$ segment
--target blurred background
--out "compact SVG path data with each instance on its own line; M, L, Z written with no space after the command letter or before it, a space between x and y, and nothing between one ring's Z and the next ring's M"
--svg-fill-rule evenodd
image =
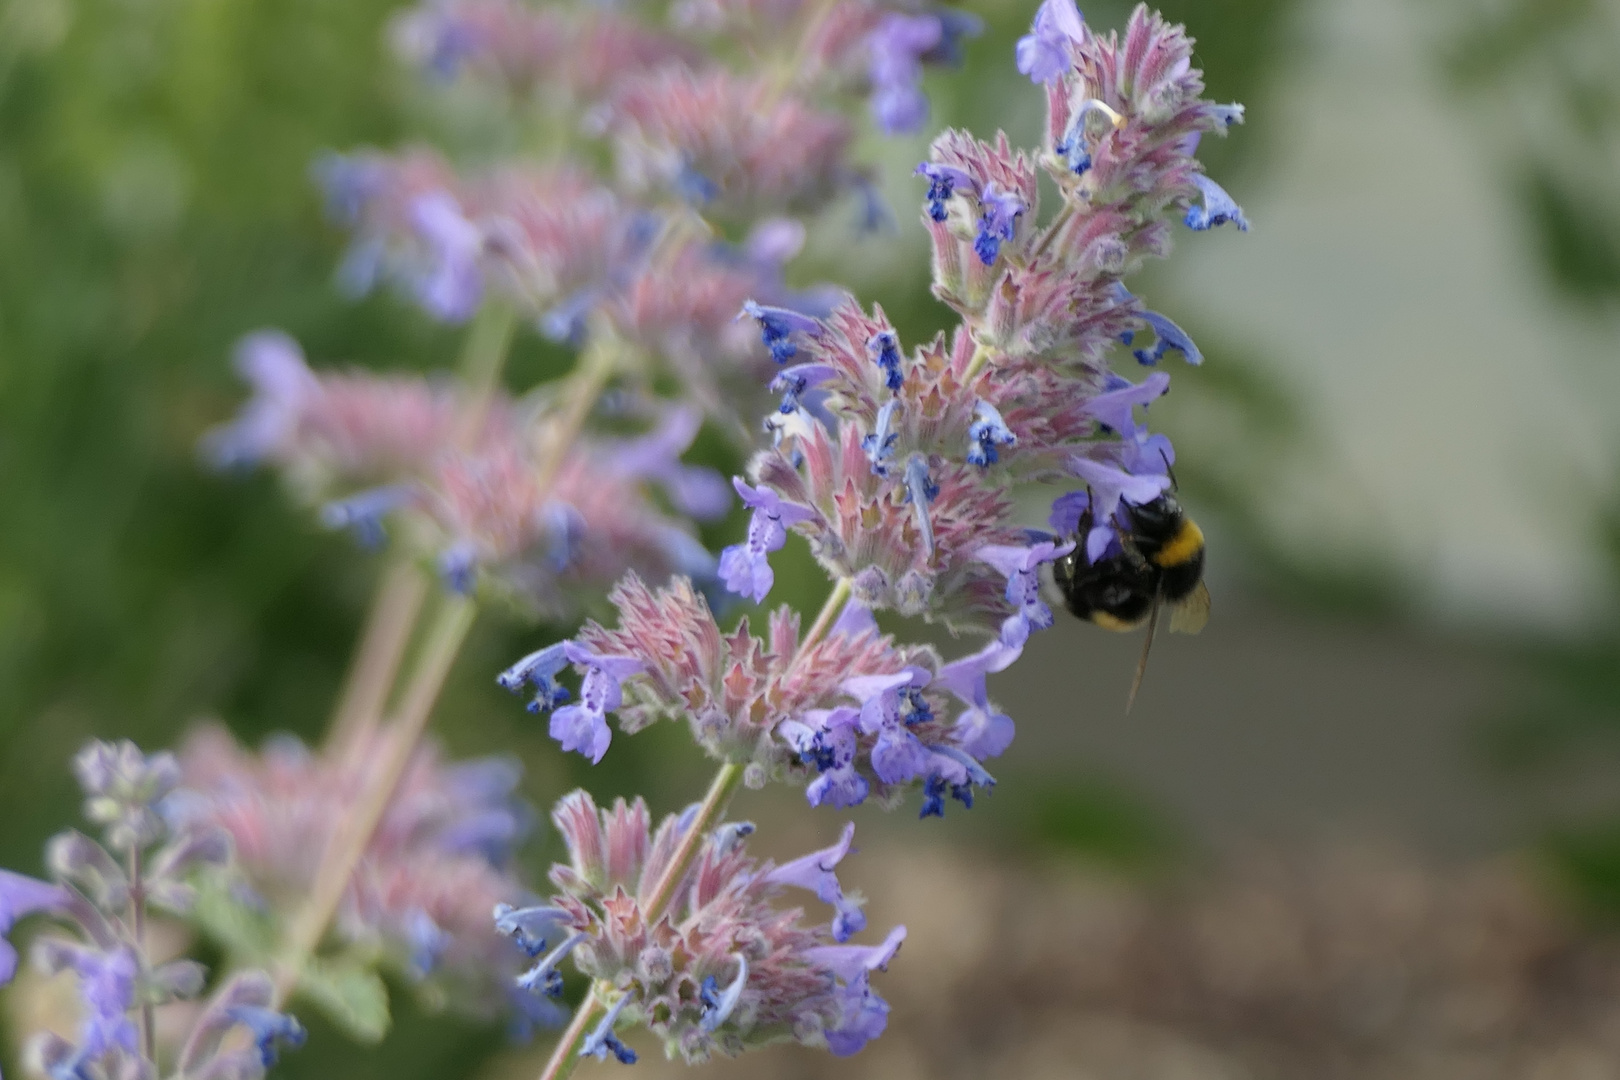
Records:
M1020 727L992 798L943 822L861 812L864 853L850 868L872 897L874 925L906 920L913 935L887 983L892 1033L850 1064L782 1049L742 1061L716 1075L1223 1077L1620 1077L1620 585L1620 9L1605 0L1167 0L1166 13L1190 26L1214 99L1246 102L1249 122L1202 155L1254 227L1191 235L1134 290L1185 326L1209 357L1201 370L1180 369L1153 425L1175 437L1182 496L1208 532L1215 616L1201 637L1161 639L1133 714L1123 710L1140 640L1062 621L990 690ZM227 363L234 339L266 324L293 332L317 362L422 370L449 366L459 338L387 293L351 303L330 286L345 238L324 223L307 167L319 151L443 136L448 122L384 44L393 0L0 0L0 865L37 873L43 840L76 814L67 758L92 733L164 747L200 718L221 717L244 739L323 730L377 567L343 537L322 532L264 476L223 479L198 467L195 440L244 396ZM880 301L912 343L948 322L928 295L924 232L914 223L923 141L876 144L899 231L867 239L832 217L796 269ZM562 631L483 617L438 712L437 735L457 753L514 752L538 806L587 778L492 681L506 662ZM439 1079L531 1075L538 1059L483 1028L404 1012L381 1048L360 1048L321 1028L280 1074ZM1042 99L1010 62L1034 4L986 0L965 71L929 76L935 121L1035 141ZM669 725L620 742L588 779L598 796L643 792L658 812L686 803L704 772L684 733ZM743 794L736 812L771 824L769 847L791 853L830 839L837 824L781 790ZM815 607L825 584L796 540L779 566L781 597ZM567 361L529 337L508 376L520 390ZM1084 4L1093 26L1122 25L1126 6ZM740 516L708 536L717 547L741 534Z

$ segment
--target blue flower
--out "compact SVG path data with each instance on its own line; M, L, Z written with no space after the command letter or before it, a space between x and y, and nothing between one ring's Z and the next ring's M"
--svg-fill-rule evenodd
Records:
M869 784L853 767L857 748L856 727L859 714L855 708L842 707L830 710L809 710L799 719L784 721L776 730L799 753L801 761L817 769L820 775L807 786L806 800L813 806L827 804L837 808L847 808L862 803L869 793Z
M761 602L774 584L774 575L768 560L768 554L785 546L788 526L814 519L817 515L814 510L794 503L784 502L776 492L763 486L755 489L736 477L732 483L745 505L753 511L744 544L728 546L722 553L719 564L719 573L728 590Z
M909 457L905 472L905 482L907 490L906 501L912 504L919 531L923 538L925 550L931 558L934 550L934 538L928 506L939 494L939 486L931 479L927 458L918 452Z
M1026 208L1022 199L1013 193L1004 191L993 181L986 185L979 195L981 218L974 249L982 263L989 267L996 261L1002 243L1013 239L1018 220Z
M673 406L665 411L657 427L645 435L613 444L601 451L605 464L622 476L653 481L659 484L673 503L682 513L701 521L710 521L724 516L730 510L732 492L722 475L711 468L686 465L679 459L700 432L703 418L699 409Z
M516 908L509 904L499 903L494 907L493 916L497 931L513 938L519 947L531 958L538 956L546 949L548 940L567 926L571 915L563 908L545 906L535 906Z
M902 359L897 339L893 333L885 331L873 335L866 343L866 350L875 363L885 374L885 384L890 391L897 393L903 387Z
M898 440L898 433L893 431L894 416L899 406L899 399L891 399L878 410L874 431L862 437L861 446L870 463L872 474L885 478L889 476L888 462L892 459L895 446Z
M805 950L804 958L831 972L839 986L840 1020L825 1032L828 1048L836 1056L849 1056L861 1050L867 1042L880 1036L885 1029L889 1008L882 998L870 991L869 972L886 969L906 937L906 927L896 926L881 945L873 946L834 945L813 947Z
M944 817L944 800L947 794L968 809L972 808L974 800L973 787L993 788L996 781L972 757L958 747L943 746L935 749L931 756L932 770L925 783L919 818Z
M724 991L719 991L717 979L713 975L705 976L700 987L700 999L703 1009L700 1020L701 1031L712 1033L724 1023L736 1008L748 977L748 968L746 956L739 952L734 957L738 965L738 973Z
M1015 52L1018 70L1037 84L1048 84L1063 76L1071 69L1074 59L1074 46L1081 40L1084 30L1082 17L1073 0L1043 0L1032 25L1032 32L1018 40Z
M991 712L987 691L987 674L1003 671L1020 657L1023 646L1022 639L1012 643L998 638L977 652L948 663L941 667L936 677L936 683L951 692L967 706L957 718L952 734L957 746L977 760L1001 755L1010 744L1015 732L1013 721L1004 714Z
M417 299L432 316L448 322L463 322L474 313L482 300L483 283L478 261L484 242L482 231L464 216L457 200L448 191L438 190L418 195L411 203L409 213L412 226L427 248L427 269L413 282Z
M15 949L6 939L15 923L28 915L60 909L68 900L68 892L60 886L9 871L0 868L0 986L9 983L15 974L18 956Z
M930 673L922 667L909 666L900 672L888 675L857 676L844 680L843 689L862 703L857 724L861 732L877 737L870 754L873 771L882 782L890 784L905 783L928 772L930 752L905 725L901 716L902 692L909 689L919 689L929 683Z
M1203 197L1203 206L1189 205L1184 219L1187 226L1196 231L1204 231L1228 222L1234 223L1240 231L1247 231L1249 226L1241 209L1223 188L1203 174L1195 174L1191 180L1199 189Z
M266 1069L277 1061L277 1043L296 1048L303 1045L306 1035L305 1030L295 1017L266 1007L247 1005L240 1005L227 1010L227 1016L251 1031L262 1064Z
M1146 406L1166 393L1169 388L1170 376L1162 372L1154 372L1140 384L1133 384L1122 378L1116 377L1110 380L1109 389L1086 402L1084 408L1100 425L1113 432L1129 435L1137 430L1133 409L1137 406Z
M1102 557L1115 537L1116 525L1113 520L1122 501L1136 506L1149 503L1164 493L1171 486L1168 476L1162 474L1134 475L1085 457L1075 455L1068 458L1068 468L1078 477L1086 481L1089 489L1089 507L1092 511L1093 526L1088 536L1084 538L1087 562L1094 563Z
M975 404L974 415L975 419L968 429L969 445L966 460L971 464L986 467L1000 460L998 448L1016 444L1016 436L1006 425L999 411L982 399Z
M783 393L783 398L778 411L785 415L794 413L802 406L801 397L806 391L838 376L838 370L831 365L820 363L807 363L784 368L770 383L769 388L772 392Z
M637 1054L616 1037L614 1030L620 1014L633 996L627 992L618 999L587 1038L582 1043L579 1051L580 1057L589 1056L602 1060L611 1052L619 1062L629 1065L637 1062Z
M524 683L535 683L535 699L528 704L528 711L537 712L555 708L569 699L569 692L552 681L570 660L563 640L529 654L497 676L495 682L513 693L522 693Z
M581 685L579 703L556 709L550 721L549 734L567 751L577 751L597 764L605 754L611 741L611 733L606 722L606 713L616 710L622 703L621 680L637 675L645 668L642 661L631 656L601 655L570 641L564 643L565 654L573 664L586 669Z
M563 979L558 966L569 954L590 936L584 931L575 931L532 967L517 977L516 982L517 987L535 994L551 998L560 997L563 991ZM545 940L540 938L540 947L544 948Z
M975 551L975 557L1001 572L1007 579L1004 597L1028 628L1045 629L1052 625L1053 617L1049 607L1041 600L1038 571L1041 564L1059 558L1073 550L1073 545L1044 540L1025 547L1002 545L986 545Z
M1180 351L1188 365L1196 366L1202 363L1202 355L1190 338L1183 330L1167 317L1152 311L1141 311L1140 316L1155 331L1156 341L1152 349L1136 349L1133 354L1140 363L1150 366L1156 364L1170 348Z
M328 529L351 529L357 542L364 548L373 550L381 546L386 538L383 519L395 510L409 503L416 496L416 488L410 484L397 484L370 488L347 498L326 503L320 510L320 522Z
M827 848L809 854L773 869L765 876L768 882L796 887L812 892L823 902L833 906L837 912L832 927L834 939L842 943L865 928L867 921L860 901L846 898L834 871L836 866L850 851L855 826L853 822L846 822L839 842Z
M759 325L763 342L769 350L773 360L780 364L784 364L797 354L798 349L791 339L796 333L819 338L823 332L819 320L786 308L763 306L750 299L743 305L743 314L754 319Z
M948 216L945 204L959 187L977 193L977 185L971 176L963 170L950 166L927 162L918 165L915 174L926 176L930 183L926 198L930 218L936 222L945 222Z

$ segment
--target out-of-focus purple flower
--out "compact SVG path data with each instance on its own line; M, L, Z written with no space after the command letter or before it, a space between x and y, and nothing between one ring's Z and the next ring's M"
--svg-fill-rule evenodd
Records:
M504 1012L512 1006L507 986L526 960L522 950L489 932L489 911L497 904L519 901L526 894L508 869L513 851L532 828L533 812L515 795L520 769L504 757L447 764L431 742L415 752L339 906L333 932L339 939L382 951L394 971L455 992L450 999L457 1009L479 1017ZM175 810L176 824L188 828L221 827L232 839L239 892L267 910L280 910L308 893L323 851L353 796L382 756L386 734L360 740L346 749L315 755L289 736L269 743L261 753L247 753L219 728L194 732L181 751L186 798ZM237 1003L268 1005L268 999Z
M1016 48L1017 69L1036 83L1050 84L1064 75L1074 66L1074 47L1085 33L1082 17L1073 0L1043 0L1034 20L1031 33L1019 39Z
M581 685L579 702L555 710L550 721L550 734L566 751L577 751L596 764L605 754L611 741L611 733L606 722L606 713L617 710L622 702L621 681L642 672L644 665L634 657L619 655L602 655L573 642L566 642L564 651L571 663L586 670Z
M998 545L987 545L977 550L976 557L1002 573L1007 579L1005 597L1028 627L1045 630L1052 625L1053 617L1050 609L1041 598L1038 568L1043 563L1053 561L1073 550L1073 544L1061 544L1048 540L1021 547Z
M836 941L843 942L865 928L867 920L860 902L846 897L837 879L835 867L850 851L854 833L854 822L847 822L839 842L823 850L811 853L775 868L766 877L772 883L789 885L814 892L821 901L834 907L837 913L831 931Z
M679 457L690 447L702 424L702 414L694 408L677 406L666 411L656 429L644 436L604 448L604 458L611 468L630 478L652 480L660 485L680 512L701 521L713 520L724 515L731 505L731 492L722 476L711 468L685 465Z
M291 337L279 331L267 330L247 335L236 347L234 361L235 369L253 389L254 396L234 422L208 433L201 444L204 457L217 468L229 468L260 463L291 445L307 407L321 393L319 383L306 364L301 349Z
M374 549L380 547L386 537L383 521L390 514L411 502L419 492L414 485L396 484L368 489L350 497L325 504L320 511L321 524L330 529L348 529L353 531L356 540L363 548Z
M417 298L429 313L448 322L463 322L475 312L483 297L483 276L477 260L484 247L484 233L465 216L459 202L448 191L434 191L417 196L410 208L410 222L428 249L428 266L416 283Z
M785 546L788 526L815 518L815 512L806 507L783 501L772 489L753 487L736 477L732 484L746 506L752 510L747 538L743 544L729 546L722 553L719 568L720 575L728 590L760 602L769 592L775 580L768 559L768 554Z
M129 739L114 743L92 740L74 757L74 772L85 795L84 814L89 820L104 826L107 843L114 851L124 852L146 846L161 838L169 830L161 817L164 799L179 785L181 769L173 754L162 752L146 755Z
M295 1017L264 1006L241 1005L228 1009L228 1015L251 1033L262 1066L267 1069L276 1062L278 1046L283 1044L296 1048L302 1046L305 1040L305 1030Z
M5 870L0 868L0 987L10 982L15 973L18 955L15 949L6 939L16 922L30 915L55 910L65 904L68 898L67 891L60 886Z
M1241 209L1223 188L1203 174L1195 174L1191 179L1203 196L1203 206L1190 205L1184 219L1188 227L1198 231L1204 231L1228 222L1234 223L1240 231L1247 231L1249 226Z
M939 17L931 14L913 15L892 12L884 15L867 39L869 54L868 74L872 84L871 111L880 130L887 134L909 133L919 129L928 117L928 101L919 86L922 74L922 57L940 45L943 37L943 26Z
M47 938L39 941L34 950L34 963L49 974L71 969L78 977L79 998L83 1008L78 1039L79 1060L94 1059L109 1051L118 1050L133 1053L138 1049L138 1032L128 1012L135 1006L136 981L141 964L129 946L117 946L107 949L88 947L59 939Z

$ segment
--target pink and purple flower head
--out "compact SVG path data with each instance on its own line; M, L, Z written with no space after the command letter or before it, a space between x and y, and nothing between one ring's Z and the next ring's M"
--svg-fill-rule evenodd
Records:
M616 1032L631 1023L645 1026L664 1041L668 1052L695 1063L717 1053L730 1055L787 1035L805 1044L826 1046L837 1054L851 1054L882 1033L888 1007L871 991L870 976L891 962L906 934L899 926L878 946L847 943L866 926L860 904L843 890L835 870L851 849L852 825L833 846L779 866L747 856L748 822L722 825L704 838L697 860L674 892L675 906L655 920L645 908L691 823L692 812L666 817L655 829L643 801L619 802L603 810L582 790L560 800L552 817L568 846L569 862L552 867L551 880L559 890L546 906L497 910L497 926L538 959L521 983L541 995L561 987L560 965L568 959L586 976L612 984L617 995L581 1052L631 1062L635 1057ZM831 923L809 924L801 911L777 906L790 889L812 893L834 910Z

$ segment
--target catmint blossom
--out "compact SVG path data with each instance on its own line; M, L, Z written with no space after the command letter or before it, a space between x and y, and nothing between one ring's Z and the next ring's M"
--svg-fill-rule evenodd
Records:
M1075 60L1075 47L1082 39L1084 32L1082 17L1073 0L1044 0L1037 12L1030 34L1019 39L1016 48L1017 69L1038 84L1051 84L1066 74Z
M634 1055L616 1033L623 1026L644 1026L664 1042L667 1053L693 1063L786 1038L848 1054L882 1033L886 1007L870 986L870 975L887 967L905 936L897 926L881 946L846 944L865 924L864 914L838 883L835 868L851 848L852 826L846 826L838 845L779 866L755 861L745 851L750 825L723 825L704 838L697 858L675 890L675 906L654 924L643 910L689 826L690 814L668 816L656 828L640 799L602 810L581 790L561 799L551 816L568 847L568 861L552 867L551 880L558 891L544 907L497 910L497 925L538 953L556 941L569 962L617 996L582 1047L580 1053L632 1062ZM832 923L818 924L780 900L795 904L799 893L811 893L836 910ZM557 981L528 979L539 993ZM545 954L548 974L564 959Z

